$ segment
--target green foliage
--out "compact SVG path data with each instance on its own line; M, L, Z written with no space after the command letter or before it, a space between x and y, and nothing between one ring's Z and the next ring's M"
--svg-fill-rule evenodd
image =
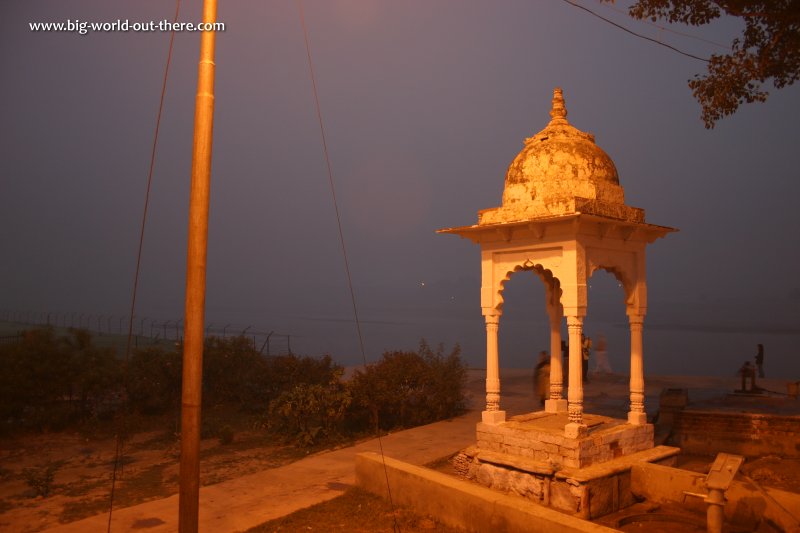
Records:
M178 407L181 393L181 354L175 350L166 350L155 346L135 350L131 356L128 366L126 383L129 403L132 409L145 415L159 414Z
M462 412L465 404L464 387L466 376L466 367L460 358L460 348L457 344L449 355L445 355L441 345L434 352L423 339L417 352L387 352L379 362L356 372L350 384L355 405L354 416L367 414L373 427L387 429L419 425L454 416Z
M121 383L122 373L122 368L112 348L100 348L93 345L91 335L88 331L71 329L70 336L65 339L67 350L70 354L71 366L73 370L72 385L75 395L74 399L77 403L77 407L82 419L89 415L98 416L118 407L113 401Z
M235 432L233 428L228 424L223 425L218 434L218 437L221 444L226 445L232 444L234 440Z
M318 358L304 356L286 355L267 358L267 379L264 384L267 388L267 394L271 401L299 384L327 384L340 379L343 373L343 367L333 362L332 358L328 355Z
M72 422L97 415L101 407L109 402L119 385L120 375L120 366L111 349L96 348L92 343L90 334L84 330L70 329L67 336L56 336L53 327L44 327L23 332L21 343L0 346L0 367L4 368L0 376L0 415L5 423L11 421L13 425L36 428L61 429Z
M210 337L205 342L203 358L203 406L233 404L246 408L266 407L268 402L264 385L268 375L265 360L254 347L250 339L243 336L226 338Z
M458 345L447 355L441 345L434 351L423 340L417 352L387 352L379 362L357 372L351 382L343 382L343 369L327 355L320 358L294 356L262 357L246 337L208 338L204 347L203 398L205 416L203 431L227 444L234 440L234 420L251 413L268 414L267 422L261 424L303 446L316 445L371 428L409 427L453 416L464 410L463 391L466 369L459 356ZM121 409L125 396L130 409L119 432L129 433L131 426L150 416L177 411L181 401L182 351L154 346L135 350L128 361L123 385L123 368L110 349L96 348L88 331L70 329L66 336L57 336L53 328L47 327L25 332L20 343L0 346L0 430L18 427L59 430L75 424L96 425ZM56 465L27 470L25 477L38 494L49 494Z
M33 491L35 497L48 497L52 491L55 474L62 464L59 462L48 462L43 465L35 467L30 467L22 469L22 475L28 485Z
M310 446L339 435L342 422L351 402L350 392L338 379L327 384L313 383L300 383L271 402L269 408L268 429L283 435L301 446Z
M713 128L717 120L736 112L740 104L765 101L769 93L761 87L771 78L775 88L779 89L791 85L800 78L800 4L795 0L738 0L732 1L710 0L640 0L630 7L629 15L635 19L665 20L671 23L681 23L696 26L706 25L725 15L740 19L744 26L741 36L733 40L730 54L712 55L708 64L708 74L689 80L689 86L702 108L702 117L707 128Z

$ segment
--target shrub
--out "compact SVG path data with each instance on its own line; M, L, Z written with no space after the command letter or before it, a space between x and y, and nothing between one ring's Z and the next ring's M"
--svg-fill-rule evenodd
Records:
M250 339L243 336L226 338L210 337L205 341L203 360L203 406L230 404L252 409L265 408L268 403L265 381L267 377L265 360L254 347Z
M269 408L268 429L286 436L290 440L301 446L309 446L337 437L340 432L340 427L351 401L350 393L341 381L337 379L325 385L319 384L300 383L271 402Z
M48 326L23 332L21 343L2 346L0 350L0 367L4 368L0 376L0 415L3 421L14 425L37 428L62 429L75 420L84 419L97 413L98 405L113 394L119 387L120 367L112 349L101 349L93 346L91 335L85 330L70 329L67 336L56 336L54 329Z
M163 413L169 409L178 407L181 394L181 354L175 350L165 350L160 347L149 347L135 350L131 356L128 366L126 383L129 403L132 409L140 413L149 415Z
M298 384L316 384L325 385L340 380L343 373L343 368L334 362L329 354L319 358L305 356L287 355L284 356L275 356L266 358L266 378L263 384L266 388L267 397L272 401L282 394L291 390Z
M234 429L230 425L226 424L220 430L217 435L221 445L228 445L233 443L235 434Z
M353 416L357 418L367 416L372 426L387 429L425 424L459 414L464 408L464 387L466 376L466 367L460 359L460 349L457 344L449 355L444 355L444 348L440 345L434 353L423 339L417 352L386 352L378 363L369 365L363 370L358 370L350 383L354 405Z
M73 371L72 382L73 400L80 417L99 416L105 411L115 410L118 406L115 401L122 380L122 368L112 348L100 348L93 345L91 334L85 330L69 329L69 336L65 340L70 356Z
M58 462L49 462L41 466L24 468L22 471L22 475L28 485L33 491L34 497L42 496L43 497L48 497L53 487L55 473L62 463Z

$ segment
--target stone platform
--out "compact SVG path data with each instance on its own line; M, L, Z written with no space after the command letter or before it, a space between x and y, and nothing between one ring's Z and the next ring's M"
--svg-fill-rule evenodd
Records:
M568 423L567 414L540 411L514 417L496 425L477 423L478 444L462 451L451 460L458 474L492 489L521 496L538 503L589 519L615 512L634 503L634 497L630 489L630 472L633 465L645 463L674 464L680 449L666 446L653 447L653 424L633 425L625 421L598 415L584 414L584 422L587 426L586 434L577 438L564 437L564 426Z
M599 415L584 414L584 422L587 427L586 435L576 438L569 438L564 435L564 427L569 421L566 413L553 413L540 411L512 417L508 421L494 425L482 423L477 423L477 448L483 451L499 452L523 457L550 464L555 468L582 468L647 449L652 448L654 431L652 424L632 425L625 421Z

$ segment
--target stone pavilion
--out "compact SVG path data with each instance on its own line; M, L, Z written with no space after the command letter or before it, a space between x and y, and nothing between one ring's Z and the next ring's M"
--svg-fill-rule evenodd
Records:
M675 455L677 449L657 453L653 448L653 425L648 423L644 405L643 324L647 309L645 246L675 230L645 222L645 210L627 205L614 162L595 142L594 136L570 125L561 89L556 88L553 96L550 122L539 133L525 140L524 147L507 168L501 206L479 211L476 225L438 230L466 238L480 245L482 274L481 305L486 327L486 405L477 428L477 446L467 450L464 470L480 480L487 467L504 469L506 481L521 471L552 483L564 469L584 469L620 458L645 453L647 461L660 460L662 455ZM507 419L502 403L499 369L498 336L502 316L504 284L520 270L531 270L544 282L550 326L550 396L544 410ZM600 268L613 274L624 291L630 334L630 401L627 421L583 413L581 336L587 309L587 281ZM569 352L568 365L569 386L565 397L561 350L562 318L567 322ZM555 506L579 513L579 502ZM499 476L483 475L485 485L495 485ZM551 491L542 489L534 499L549 500Z

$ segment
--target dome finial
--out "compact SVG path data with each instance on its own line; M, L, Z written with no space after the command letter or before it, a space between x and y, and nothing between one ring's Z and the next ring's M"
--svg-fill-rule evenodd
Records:
M550 113L551 118L550 125L559 124L568 124L567 118L567 111L564 100L562 90L561 88L555 88L553 93L552 106Z

